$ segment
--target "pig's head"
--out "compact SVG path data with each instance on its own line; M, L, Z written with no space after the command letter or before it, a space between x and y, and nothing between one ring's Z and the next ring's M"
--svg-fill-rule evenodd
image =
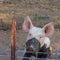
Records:
M45 47L43 49L50 47L50 39L49 39L51 35L52 37L52 35L54 31L54 27L53 23L49 23L44 26L43 28L35 27L32 23L31 19L30 19L28 15L24 21L23 25L23 29L25 32L29 32L28 33L26 44L26 49L29 51L39 51L40 48Z

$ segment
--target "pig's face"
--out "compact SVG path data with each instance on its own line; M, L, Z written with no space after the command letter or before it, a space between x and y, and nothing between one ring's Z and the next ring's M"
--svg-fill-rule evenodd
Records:
M38 51L40 47L41 49L45 44L45 48L51 47L50 46L50 42L49 37L53 34L54 30L54 26L53 23L46 24L43 28L39 28L34 26L33 25L28 15L24 21L23 25L23 29L25 32L29 32L28 33L26 44L26 48L30 51Z

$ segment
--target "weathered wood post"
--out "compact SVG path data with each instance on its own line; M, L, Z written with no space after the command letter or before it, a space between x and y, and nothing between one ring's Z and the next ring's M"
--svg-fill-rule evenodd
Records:
M12 21L11 33L11 60L15 60L15 55L16 57L15 53L16 49L16 44L15 46L16 42L16 21Z

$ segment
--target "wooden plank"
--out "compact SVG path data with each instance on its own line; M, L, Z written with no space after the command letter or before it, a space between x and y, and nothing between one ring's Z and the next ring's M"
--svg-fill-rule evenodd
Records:
M15 46L16 42L16 21L12 21L12 25L11 32L11 60L15 60L15 55L16 57L15 53L16 49L16 44Z

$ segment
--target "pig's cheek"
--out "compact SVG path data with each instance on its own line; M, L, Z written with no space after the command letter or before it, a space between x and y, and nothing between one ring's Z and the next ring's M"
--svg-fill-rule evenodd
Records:
M34 37L39 41L40 41L40 38L38 37Z

